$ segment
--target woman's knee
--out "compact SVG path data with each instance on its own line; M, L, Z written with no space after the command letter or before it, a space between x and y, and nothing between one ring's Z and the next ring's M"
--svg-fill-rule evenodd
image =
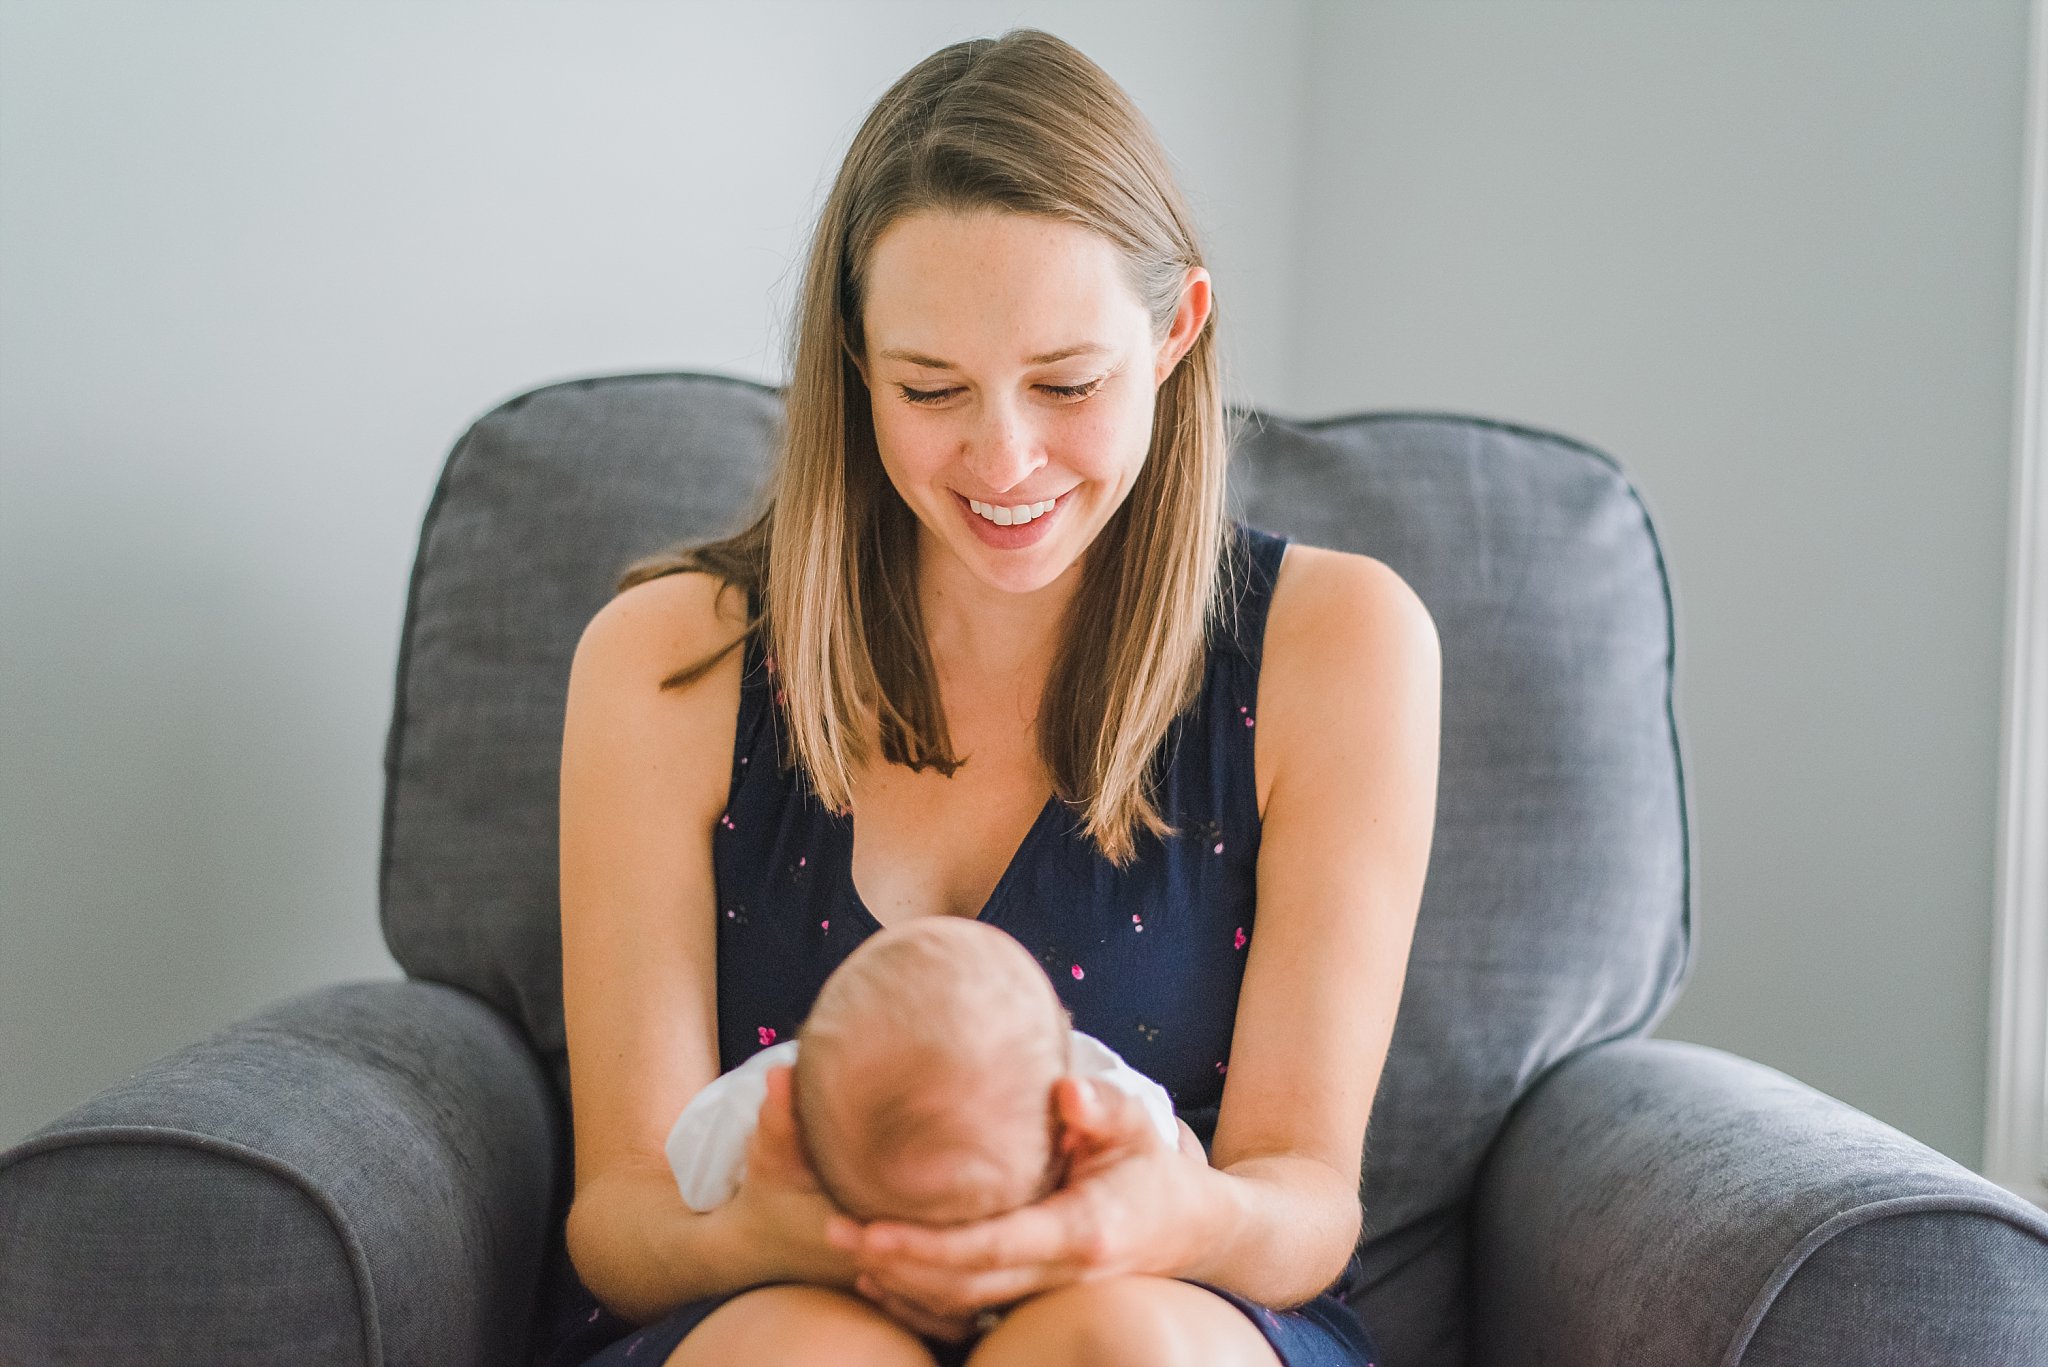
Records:
M724 1367L733 1363L756 1362L825 1367L935 1367L934 1358L916 1336L870 1304L849 1294L817 1286L787 1284L756 1288L729 1299L697 1325L667 1359L664 1367Z
M1234 1305L1194 1284L1162 1277L1133 1275L1076 1283L1040 1294L1016 1306L982 1339L968 1360L968 1367L1018 1367L1051 1361L1081 1367L1278 1367L1278 1358L1261 1334Z

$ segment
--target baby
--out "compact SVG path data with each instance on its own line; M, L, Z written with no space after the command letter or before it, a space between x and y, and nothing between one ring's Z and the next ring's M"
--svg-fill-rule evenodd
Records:
M1165 1090L1124 1063L1110 1048L1072 1027L1047 976L1015 938L983 922L929 915L885 929L868 938L826 979L797 1037L759 1052L700 1091L680 1114L664 1146L686 1204L702 1212L731 1198L743 1174L745 1143L757 1123L768 1069L793 1064L792 1100L803 1149L826 1195L853 1217L949 1224L985 1218L1032 1202L1052 1192L1060 1179L1050 1087L1063 1074L1088 1077L1136 1096L1169 1147L1179 1143L1178 1126Z

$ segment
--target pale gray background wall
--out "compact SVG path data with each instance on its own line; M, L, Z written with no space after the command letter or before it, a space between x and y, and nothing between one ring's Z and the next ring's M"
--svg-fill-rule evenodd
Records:
M286 993L346 978L395 976L373 909L381 750L412 543L441 458L470 418L512 392L571 374L677 367L780 379L780 319L814 200L865 107L901 70L944 41L1033 22L1075 41L1124 82L1160 129L1209 228L1239 398L1294 417L1383 408L1454 409L1554 427L1614 453L1646 493L1678 584L1682 716L1697 804L1698 968L1664 1035L1729 1047L1799 1075L1973 1166L1981 1161L2001 607L2015 339L2026 1L1518 0L1293 3L227 4L186 5L0 2L0 907L0 1145L171 1048Z

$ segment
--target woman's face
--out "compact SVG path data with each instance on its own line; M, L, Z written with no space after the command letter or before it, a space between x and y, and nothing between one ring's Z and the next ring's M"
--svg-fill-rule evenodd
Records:
M867 353L860 367L869 389L878 448L889 479L925 528L924 554L950 552L970 574L995 589L1021 593L1043 588L1073 565L1128 494L1149 449L1157 388L1193 340L1208 312L1208 274L1193 267L1176 322L1163 340L1154 339L1146 311L1122 277L1118 253L1104 238L1079 225L1011 213L919 213L897 220L880 235L872 252L863 320Z

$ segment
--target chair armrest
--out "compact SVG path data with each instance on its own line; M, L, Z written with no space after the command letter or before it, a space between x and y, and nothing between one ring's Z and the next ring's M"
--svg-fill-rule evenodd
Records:
M564 1155L564 1121L540 1062L514 1027L476 997L445 985L409 981L339 985L285 1000L156 1062L0 1154L0 1363L82 1361L223 1367L323 1364L506 1364L523 1354Z
M1635 1039L1593 1047L1559 1064L1518 1103L1482 1166L1474 1193L1472 1279L1474 1367L1534 1362L1604 1365L1862 1364L1889 1361L2048 1364L2048 1214L1893 1128L1776 1070L1719 1050L1674 1041Z

